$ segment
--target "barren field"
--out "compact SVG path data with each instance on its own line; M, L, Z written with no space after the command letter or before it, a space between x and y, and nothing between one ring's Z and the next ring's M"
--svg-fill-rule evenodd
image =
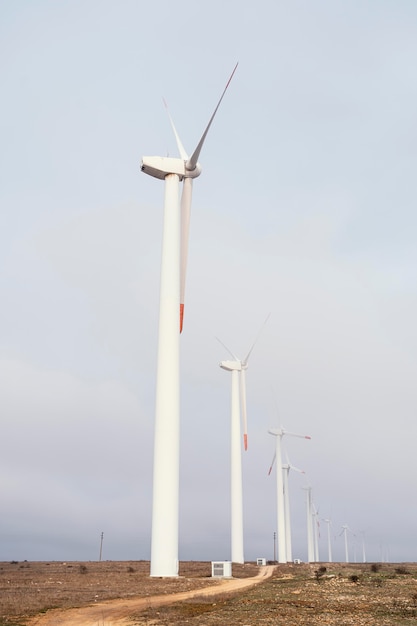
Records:
M67 562L0 563L0 626L55 624L70 624L71 607L85 607L106 602L106 607L117 606L117 599L123 599L125 609L134 598L146 598L146 605L129 613L129 623L133 625L172 626L194 625L203 626L265 625L306 626L325 624L343 626L417 625L417 564L327 564L277 565L272 577L249 589L225 592L226 587L220 582L211 578L211 563L185 562L180 564L180 577L175 579L161 579L149 578L149 562ZM189 599L172 598L172 604L161 606L155 598L209 587L214 588L214 596L197 595ZM248 563L243 566L233 565L233 578L247 578L256 576L260 570L254 563ZM114 623L127 624L126 620L103 620L96 621L102 626Z

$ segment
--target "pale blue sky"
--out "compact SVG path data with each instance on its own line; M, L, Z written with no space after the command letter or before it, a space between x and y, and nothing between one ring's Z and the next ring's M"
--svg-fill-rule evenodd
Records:
M165 96L186 150L194 149L236 60L240 63L202 152L203 175L195 182L182 354L182 427L180 559L230 559L229 480L229 425L230 377L217 366L225 356L215 336L243 356L269 311L272 315L252 356L248 373L249 449L244 458L245 557L272 556L272 539L276 524L274 479L266 476L275 444L266 429L278 426L312 435L312 442L287 441L291 462L307 471L307 478L291 476L294 555L307 558L303 485L309 480L321 517L332 517L336 535L346 522L356 533L366 531L368 559L417 560L415 485L417 314L416 122L417 4L404 1L282 1L197 3L193 2L23 1L0 3L0 348L1 474L0 559L96 559L101 531L105 533L104 558L150 558L153 423L163 185L139 172L142 155L177 153L162 101ZM334 558L344 558L343 540L336 539ZM321 557L327 558L323 531Z

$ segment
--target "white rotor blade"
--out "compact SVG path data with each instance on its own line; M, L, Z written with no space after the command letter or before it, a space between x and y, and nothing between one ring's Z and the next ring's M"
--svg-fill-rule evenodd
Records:
M301 473L305 474L305 471L298 468L291 463L288 456L287 452L286 451L286 456L287 464L290 470L293 470L299 473Z
M189 229L191 208L192 188L192 178L184 178L182 195L181 200L181 236L180 271L180 334L183 328L186 272L188 255ZM163 100L167 113L176 141L180 155L183 160L188 160L188 155L181 141L170 113L165 98Z
M270 475L274 464L276 459L276 453L274 453L272 461L270 465L269 472L268 470L268 475Z
M178 134L175 126L169 111L168 106L165 100L166 99L163 99L164 105L166 109L169 120L176 139L177 146L181 157L184 161L188 160L188 155L185 150Z
M239 361L239 358L234 354L231 351L218 337L215 337L217 340L225 349L232 357L235 361Z
M245 363L246 364L254 347L259 339L260 335L271 314L272 313L269 313L262 325L248 353L243 361L243 363Z
M181 199L181 241L180 292L180 332L182 332L183 326L186 276L188 253L188 245L191 207L192 191L192 187L193 183L191 178L184 178L183 185L183 189Z
M243 368L240 372L240 398L243 429L244 446L245 452L248 447L247 424L247 417L246 394L246 386L245 371Z
M238 66L238 62L236 64L217 105L202 136L198 144L193 153L186 163L186 170L190 171L194 170L197 164L200 153L206 137L211 125L228 87Z
M287 431L286 430L282 428L282 434L285 435L296 437L303 438L310 440L311 440L311 438L310 436L298 434Z

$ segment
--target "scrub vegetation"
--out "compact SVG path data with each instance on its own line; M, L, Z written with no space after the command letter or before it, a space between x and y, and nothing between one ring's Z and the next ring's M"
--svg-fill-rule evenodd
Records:
M201 596L164 606L151 606L131 616L132 625L175 626L218 626L226 624L260 626L270 625L309 626L313 624L369 626L405 626L417 623L417 564L357 564L328 563L324 564L277 565L273 576L248 590L227 595ZM82 606L114 598L150 597L218 585L218 581L211 578L211 564L206 562L181 562L179 579L150 579L148 562L108 562L66 563L0 563L0 626L28 625L50 609ZM259 569L254 563L248 563L243 566L233 565L233 577L254 577Z

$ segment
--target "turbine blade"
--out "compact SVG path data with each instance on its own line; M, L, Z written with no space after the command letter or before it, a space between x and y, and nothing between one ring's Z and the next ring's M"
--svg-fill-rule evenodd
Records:
M184 178L183 185L183 189L181 199L181 238L180 283L180 334L183 328L186 274L188 255L188 249L189 231L191 207L192 191L192 187L193 183L191 178Z
M311 440L311 437L307 435L303 435L290 432L282 428L282 431L283 435L291 436L300 438L304 438L310 440Z
M172 118L169 111L167 103L163 97L163 99L164 105L173 131L176 141L179 152L181 157L184 161L188 160L188 156L187 152L186 152L178 134Z
M274 453L272 461L270 465L269 472L268 470L268 475L270 475L274 464L276 459L276 453Z
M299 473L301 473L305 474L305 471L298 468L291 463L288 458L288 454L287 456L287 463L290 470L293 470Z
M272 313L269 313L266 318L261 327L248 353L245 358L242 362L246 364L254 347L258 341L263 329L267 322L271 314Z
M216 339L225 349L232 357L234 360L239 361L238 357L236 357L236 355L232 353L230 349L217 337L215 337Z
M198 144L193 153L186 163L186 170L190 171L194 170L197 164L199 156L209 129L220 105L228 87L238 66L237 62L226 85L218 103L201 138Z
M244 448L246 452L248 447L247 424L247 416L246 393L246 384L245 371L243 368L240 372L240 398L243 428Z
M287 464L290 470L293 470L297 472L305 474L305 471L298 468L292 464L289 458L287 451L285 451L285 453Z

